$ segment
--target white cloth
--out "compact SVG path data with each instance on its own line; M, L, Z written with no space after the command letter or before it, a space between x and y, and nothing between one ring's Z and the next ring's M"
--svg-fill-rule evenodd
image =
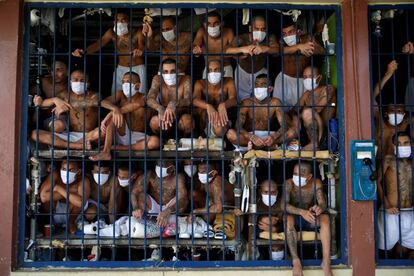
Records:
M260 130L256 130L252 132L248 132L251 134L255 134L254 135L259 137L260 138L265 138L269 136L270 135L276 134L275 133L275 131Z
M132 145L140 141L144 140L146 136L145 133L133 131L130 131L127 124L125 122L125 135L121 136L117 130L116 135L116 140L118 144L122 145L127 146L131 144ZM131 141L130 139L131 137Z
M254 85L256 77L261 74L267 74L267 69L265 68L260 69L258 72L254 73L252 78L252 74L248 73L242 68L241 68L239 64L236 68L234 73L235 83L236 88L239 101L241 101L247 98L250 98L251 96L254 91ZM269 85L271 85L270 81L269 80Z
M414 211L412 207L410 208L401 208L399 214L390 214L386 212L381 207L378 213L378 248L382 250L388 250L392 249L399 240L400 234L400 224L401 226L401 244L402 246L410 249L414 249ZM384 223L385 225L385 231L384 230ZM385 233L386 230L386 238L384 231ZM385 245L385 240L386 242L386 248Z
M159 16L161 16L161 9L162 11L162 16L179 16L182 12L181 8L180 7L177 11L175 8L162 8L164 9L156 8L151 8L149 9L152 17Z
M224 77L228 77L233 78L233 69L231 65L228 65L223 67L224 73ZM205 79L206 77L206 72L207 68L205 67L202 74L202 78Z
M55 225L60 226L65 226L66 224L66 214L67 210L66 206L66 202L57 201L55 209L55 213L53 216L53 220ZM84 206L84 210L85 212L88 207L88 201L86 201ZM69 218L69 214L67 214L68 216L68 220Z
M70 142L72 143L77 142L83 139L84 135L83 136L83 132L69 132L69 143ZM66 131L65 131L61 133L54 133L54 135L65 141L68 141L68 132Z
M130 68L131 67L118 65L116 69L116 74L115 76L115 72L113 73L112 92L114 93L115 91L122 90L122 80L125 73L130 72L134 72L138 74L140 78L140 83L141 83L139 91L141 93L146 93L147 91L147 82L145 66L142 64L140 65L134 66ZM115 78L116 76L116 81L115 82Z
M303 78L299 78L291 77L287 75L280 72L275 80L274 87L273 97L275 97L279 99L285 107L283 109L287 111L297 104L300 98L304 92L303 82ZM284 89L282 89L282 81L284 85Z
M156 215L160 213L161 211L161 207L159 204L152 196L148 195L151 201L151 209L146 212L150 215ZM169 207L173 204L175 204L175 198L173 198L166 204L162 205L162 210L164 210Z

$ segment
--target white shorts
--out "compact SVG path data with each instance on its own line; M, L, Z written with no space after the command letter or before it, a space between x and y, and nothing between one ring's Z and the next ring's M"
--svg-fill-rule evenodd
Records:
M151 201L151 209L149 210L147 210L147 212L150 216L155 217L160 213L161 213L161 207L157 201L152 197L148 194L147 194L149 197ZM176 198L174 197L166 204L162 205L162 211L171 206L176 204ZM175 223L176 218L175 214L171 214L168 219L168 223L171 224L171 223Z
M275 133L275 131L260 130L256 130L252 132L248 132L251 134L255 134L254 135L259 137L260 138L265 138L269 136L270 135L276 134Z
M250 98L254 90L255 79L258 75L263 74L267 74L267 69L265 68L260 69L259 71L253 74L248 73L242 68L241 68L239 64L236 68L234 75L235 80L235 84L239 101L241 101L247 98ZM270 82L269 85L271 85Z
M125 135L121 136L117 130L116 135L116 140L118 144L125 146L132 145L140 141L144 140L146 136L145 133L140 132L130 131L127 124L124 122L126 124L125 127Z
M66 205L67 207L66 202L57 201L55 209L55 213L53 216L54 225L61 226L65 226L66 224L66 212L67 210ZM83 210L86 211L88 207L88 201L86 201Z
M401 244L402 246L410 249L414 249L414 210L411 206L411 208L401 208L399 214L390 214L386 212L381 207L378 213L378 248L382 250L388 250L392 249L399 240L400 236L400 224L401 226ZM385 236L384 229L386 232L386 241ZM384 224L384 216L385 218L385 227Z
M122 81L124 74L131 71L137 73L139 76L141 85L139 91L141 93L146 93L147 91L147 82L145 66L143 64L135 66L134 66L130 68L125 66L118 65L116 69L116 76L115 75L115 71L113 74L112 90L113 94L115 91L122 90ZM117 81L115 83L115 76Z
M228 77L233 78L233 69L231 65L228 65L223 67L224 73L224 77ZM202 74L202 78L205 79L206 77L206 73L207 67L205 67Z
M83 132L69 132L69 143L70 142L72 143L77 142L83 139L84 135L83 136ZM65 131L61 133L54 133L54 135L65 141L68 141L68 132L66 131ZM86 132L85 135L86 137Z
M304 92L303 82L303 78L299 78L291 77L287 75L280 72L275 80L273 96L279 99L285 107L283 107L284 112L290 109L298 103L300 98ZM282 89L282 81L284 85L284 89Z

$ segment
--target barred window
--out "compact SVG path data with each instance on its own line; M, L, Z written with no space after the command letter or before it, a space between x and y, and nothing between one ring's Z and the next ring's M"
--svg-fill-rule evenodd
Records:
M26 206L23 224L25 232L20 249L23 267L59 266L93 266L108 262L113 266L234 266L293 265L295 270L300 270L301 265L322 265L327 272L332 264L344 263L344 212L345 193L342 130L343 106L341 80L341 29L337 5L328 7L261 5L125 5L53 5L26 3L25 18L25 61L24 96L26 102L27 148L26 193L21 195L21 204Z

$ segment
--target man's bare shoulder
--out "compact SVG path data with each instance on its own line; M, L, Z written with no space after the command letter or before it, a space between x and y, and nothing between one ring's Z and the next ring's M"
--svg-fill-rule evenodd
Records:
M250 107L252 105L253 101L251 98L247 98L243 100L242 99L241 105L244 106Z

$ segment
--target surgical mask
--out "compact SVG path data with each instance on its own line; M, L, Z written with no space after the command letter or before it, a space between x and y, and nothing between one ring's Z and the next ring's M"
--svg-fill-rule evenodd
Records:
M168 171L169 167L161 167L157 165L156 164L155 169L156 175L160 178L164 178L168 176L169 176L169 175Z
M85 93L85 89L86 87L84 82L71 82L71 88L74 93L78 95L81 95Z
M122 85L122 89L125 96L129 98L129 97L133 97L138 91L135 87L135 84L129 83L123 83Z
M264 87L258 87L254 89L254 96L260 101L264 100L267 97L268 93L268 88Z
M210 36L214 38L219 36L220 34L220 24L219 26L213 27L208 27L208 33Z
M398 146L398 154L397 153L397 148L395 145L394 147L394 152L397 157L402 158L407 158L411 156L411 146Z
M61 177L61 179L64 184L72 184L75 180L76 174L77 173L68 171L62 170L60 171Z
M121 36L127 34L128 32L128 23L122 23L118 22L114 27L113 29L115 33L116 31L117 36Z
M215 85L219 83L221 79L221 73L219 72L211 72L209 73L208 74L208 80L211 84Z
M109 174L104 174L94 173L93 176L96 183L100 185L104 185L108 180L109 178Z
M312 91L312 89L316 89L318 86L318 84L316 78L307 78L303 80L304 90L307 91Z
M129 184L129 179L120 179L118 176L119 185L122 187L127 187Z
M253 31L252 34L253 35L253 39L254 41L258 41L259 43L263 41L264 40L266 36L266 32L260 31Z
M167 41L170 42L174 40L175 38L175 33L173 29L168 31L162 32L162 34L163 38Z
M198 177L200 182L204 184L208 184L206 183L212 182L210 181L214 178L212 177L208 177L209 174L205 173L198 173Z
M192 165L185 165L184 168L185 173L190 177L194 176L194 175L197 171L197 167L196 167Z
M388 114L388 120L390 124L394 126L396 121L396 123L397 125L401 123L403 121L404 115L405 114L395 113L392 113Z
M297 44L297 39L296 34L292 35L286 36L283 38L285 42L288 46L293 46Z
M267 206L273 206L275 203L277 199L277 196L275 195L270 195L270 201L269 199L269 195L267 194L262 194L262 202Z
M176 75L175 73L173 74L162 74L164 81L168 86L172 86L176 84Z
M292 179L295 185L298 187L306 185L306 178L304 177L300 177L297 175L293 175L293 178Z

